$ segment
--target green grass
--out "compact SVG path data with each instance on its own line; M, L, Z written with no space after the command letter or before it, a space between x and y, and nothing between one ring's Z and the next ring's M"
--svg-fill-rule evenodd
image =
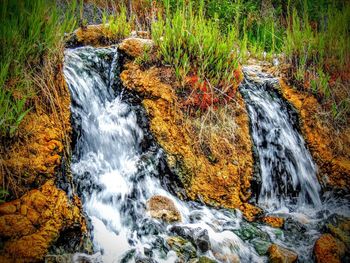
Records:
M107 15L105 12L103 15L103 24L108 24L108 30L107 34L112 34L115 39L122 39L130 35L133 23L132 19L128 20L127 14L127 10L125 6L126 5L121 5L120 8L119 12L114 15Z
M1 34L0 43L0 94L1 98L0 103L0 115L1 121L0 138L14 135L19 124L27 112L29 108L26 101L36 95L40 90L36 88L33 79L33 75L37 76L44 64L45 58L56 55L54 53L60 52L59 47L62 43L64 32L68 32L72 31L76 24L73 12L76 8L76 1L71 1L67 12L63 15L58 9L54 3L46 0L27 0L19 1L3 0L0 4L0 30ZM14 93L20 94L20 99L13 96Z
M206 19L201 8L196 14L192 9L192 5L179 8L173 13L167 13L164 18L161 14L157 21L152 24L152 37L159 49L160 57L165 64L171 65L175 68L176 76L182 83L189 73L200 76L201 80L206 80L214 86L220 86L222 82L229 83L233 78L233 70L237 67L238 61L237 56L236 33L233 27L229 28L226 33L222 33L219 24L214 19Z

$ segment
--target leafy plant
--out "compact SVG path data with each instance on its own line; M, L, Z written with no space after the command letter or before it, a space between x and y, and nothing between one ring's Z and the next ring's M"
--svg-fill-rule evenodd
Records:
M25 98L21 99L14 99L11 93L2 89L0 92L0 137L7 137L12 138L15 134L19 125L24 117L31 109L25 109L25 104L26 100Z

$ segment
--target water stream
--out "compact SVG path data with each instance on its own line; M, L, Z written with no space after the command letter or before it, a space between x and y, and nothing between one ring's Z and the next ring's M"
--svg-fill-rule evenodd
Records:
M319 235L320 223L333 213L343 213L349 208L344 209L344 202L331 197L327 198L319 196L320 189L316 177L316 168L302 138L293 124L288 122L288 111L283 109L284 104L262 85L249 81L249 75L243 87L252 124L253 139L256 145L261 167L260 171L262 182L259 204L270 213L288 218L290 229L280 230L256 223L246 223L239 211L211 208L199 203L182 201L167 188L163 178L160 163L164 158L164 152L154 143L145 148L144 143L148 132L140 122L140 113L127 99L131 96L121 86L118 79L119 69L118 53L116 48L101 48L83 47L66 50L64 72L72 97L72 110L73 125L76 135L72 166L74 181L83 204L83 208L88 218L95 254L89 257L91 262L174 262L180 258L185 262L204 256L221 262L267 262L266 249L270 243L276 243L294 250L298 253L301 262L310 260L313 242ZM183 219L181 223L168 224L150 217L146 210L146 201L154 195L162 195L171 199L179 210ZM190 241L177 247L171 246L166 241L171 236L181 236ZM295 226L300 226L302 233L295 231ZM266 82L266 77L260 77L261 84ZM75 259L82 255L77 253Z

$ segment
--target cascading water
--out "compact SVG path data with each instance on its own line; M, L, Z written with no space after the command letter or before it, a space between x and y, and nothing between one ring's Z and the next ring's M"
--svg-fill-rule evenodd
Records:
M247 104L251 123L252 137L257 150L259 160L261 180L261 189L259 197L259 204L266 209L277 209L294 202L299 207L306 204L311 204L317 206L321 205L320 195L320 187L316 175L316 167L302 137L297 128L297 117L292 115L295 112L288 108L287 103L278 96L273 86L278 81L253 69L255 67L244 67L245 83L242 85L241 90ZM258 76L257 81L254 81L253 75Z
M154 143L147 147L143 145L147 132L140 122L140 114L128 100L128 96L119 83L118 74L119 68L118 53L116 48L100 48L85 47L66 50L64 72L71 93L72 101L71 109L76 138L72 164L72 170L74 181L83 204L83 208L89 220L91 236L96 254L92 256L84 255L84 258L94 262L174 262L179 258L186 262L193 258L205 256L220 262L267 262L266 247L273 242L297 251L301 260L310 260L312 243L319 234L318 224L322 218L319 213L324 207L305 212L297 210L285 212L288 217L296 218L308 213L309 222L303 234L296 241L295 236L299 233L277 230L270 227L244 221L239 211L210 208L198 203L182 201L168 191L160 164L164 158L162 150ZM285 135L278 140L268 139L266 143L282 144L288 137L290 146L284 153L289 163L284 163L280 160L269 166L267 160L265 171L279 169L283 179L291 176L295 189L300 190L299 200L303 201L310 199L314 204L319 202L318 185L314 184L315 168L300 136L296 132L289 138L287 128L295 130L293 126L286 124ZM182 222L169 224L151 218L146 211L146 201L154 195L161 195L172 199L181 214ZM276 205L282 205L277 195L290 192L284 190L272 190L276 185L273 180L271 184L263 187L260 200L271 201L279 200ZM176 246L171 246L166 242L170 236L181 236L190 241ZM278 146L271 151L265 150L262 144L262 152L258 156L270 156L272 162L277 156ZM283 105L274 101L268 114L282 110ZM263 93L252 87L251 101L255 96L264 98ZM257 125L255 144L269 136L259 136L259 128ZM283 113L270 118L284 117ZM283 169L288 169L289 173L283 174ZM254 85L247 83L245 89ZM75 259L79 258L82 254L76 254ZM250 111L252 120L254 111ZM339 206L339 212L345 211ZM265 121L261 124L267 125ZM304 162L298 166L300 161Z

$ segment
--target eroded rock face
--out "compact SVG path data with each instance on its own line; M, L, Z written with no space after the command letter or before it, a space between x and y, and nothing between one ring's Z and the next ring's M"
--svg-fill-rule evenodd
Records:
M314 246L314 251L315 259L317 263L342 263L341 258L344 256L346 248L343 242L342 242L334 237L330 234L323 234L316 242Z
M41 188L30 191L19 199L0 205L0 237L6 239L0 258L0 262L34 262L42 260L46 254L49 248L57 239L61 231L76 226L80 226L84 232L85 226L80 215L79 200L74 203L68 199L65 192L56 188L54 184L53 180L48 180Z
M297 261L298 257L298 255L293 251L282 247L275 244L273 244L268 248L269 259L271 263L293 263Z
M317 114L319 112L320 106L316 99L309 93L298 91L286 85L281 79L280 83L282 94L297 110L299 114L301 122L301 127L304 137L307 142L312 155L320 170L318 179L324 186L328 186L350 190L350 127L345 128L341 131L337 131L328 124L321 121ZM335 136L337 140L333 140Z
M153 218L161 219L168 222L172 222L181 221L181 215L177 208L172 200L164 196L157 195L150 198L147 203L147 209L150 214Z
M151 50L154 44L152 40L148 39L139 38L133 37L134 38L129 38L125 39L120 43L118 47L120 51L124 52L124 53L133 58L143 55L143 53Z
M158 142L167 153L167 160L170 167L174 173L178 176L185 187L189 197L193 199L197 199L211 205L232 208L240 208L248 219L252 219L260 210L246 202L250 196L249 188L253 170L253 164L252 147L249 132L249 127L248 116L244 109L244 102L238 93L236 99L241 110L237 112L236 120L237 126L237 139L233 147L235 152L231 155L220 156L215 162L211 162L204 154L196 149L192 138L196 138L193 132L184 125L184 117L177 101L174 88L159 80L163 70L159 68L153 68L142 70L135 63L128 63L124 66L125 70L121 74L121 79L125 87L132 91L137 92L142 99L142 103L148 114L150 121L150 126L151 130Z
M58 73L53 79L55 86L55 103L59 104L60 108L55 113L45 107L48 105L36 105L35 109L25 116L18 129L18 138L4 149L0 149L1 158L0 165L5 168L0 170L0 181L7 185L10 194L10 198L19 197L31 189L40 186L47 180L55 176L55 172L61 163L64 150L64 145L68 145L70 141L69 135L71 130L70 121L70 112L69 108L70 102L70 95L64 79L63 80L62 65L58 65ZM32 98L41 102L50 104L46 102L43 96L40 98ZM3 154L1 150L5 151Z

